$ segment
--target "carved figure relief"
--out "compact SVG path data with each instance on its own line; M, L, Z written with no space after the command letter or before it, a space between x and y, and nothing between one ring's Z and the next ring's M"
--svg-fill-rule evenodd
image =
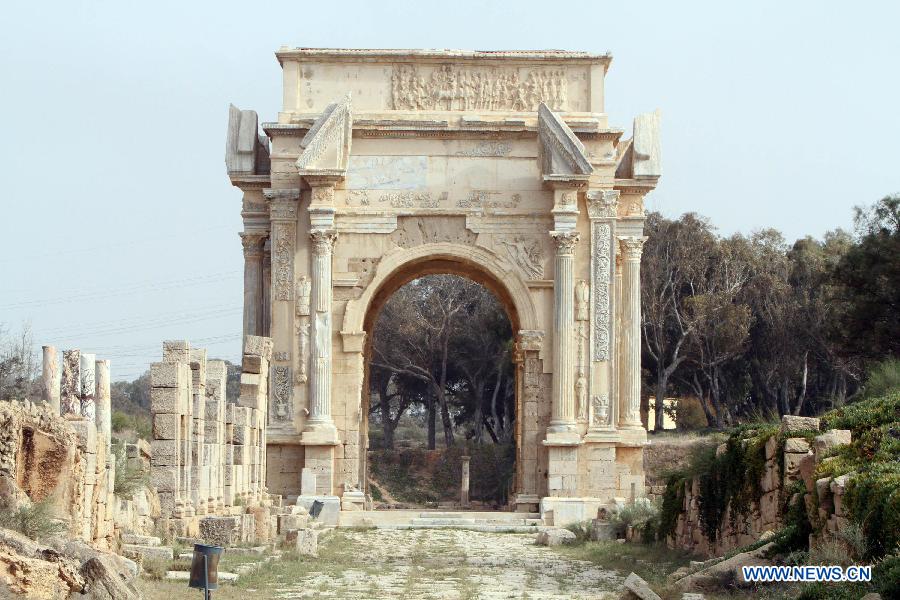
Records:
M289 360L290 356L288 352L274 352L273 355L273 359L276 361L284 362Z
M311 281L307 276L303 275L297 280L296 287L296 316L309 316L310 312Z
M294 289L294 262L295 224L291 223L274 223L274 245L272 253L272 272L273 300L291 300Z
M443 65L434 69L429 77L420 75L417 67L410 65L399 65L394 68L392 79L392 105L395 110L500 110L535 111L542 101L555 110L565 109L568 103L568 84L565 71L560 69L533 69L523 77L518 68L474 68Z
M578 321L585 321L589 319L589 312L590 290L589 284L584 280L579 280L575 288L575 319Z
M501 238L500 242L506 249L508 255L513 262L515 264L524 271L528 279L542 279L544 275L543 258L543 249L539 240L522 236L516 236L511 239Z
M302 319L298 326L298 345L299 365L296 377L297 383L306 383L308 380L309 349L310 335L309 330L310 324L308 319Z
M471 190L465 198L460 198L457 202L457 207L462 208L494 209L501 208L509 209L517 207L521 200L521 195L516 193L512 194L508 200L500 198L494 198L503 194L501 191L479 190Z
M601 223L593 225L593 247L592 252L594 301L594 321L593 325L594 339L593 358L596 362L609 360L610 352L610 277L611 255L611 229L609 224Z
M604 394L602 395L596 395L592 397L592 416L591 427L604 427L608 425L609 421L609 397Z
M540 382L541 376L539 359L535 357L531 358L526 358L525 365L525 388L533 390L540 388Z
M593 219L600 218L614 218L617 217L619 190L593 190L586 194L589 218Z
M586 422L587 420L588 407L587 398L587 378L586 380L584 369L579 369L576 379L575 386L575 395L578 407L577 418L579 421Z
M289 366L272 366L273 396L272 416L276 421L291 421L293 410L292 401L292 385Z

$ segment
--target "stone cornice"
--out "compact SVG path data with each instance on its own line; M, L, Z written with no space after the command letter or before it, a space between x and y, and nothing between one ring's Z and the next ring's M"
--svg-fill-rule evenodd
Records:
M474 134L492 136L514 133L525 134L528 138L539 130L533 113L523 113L524 118L507 118L492 120L463 117L452 121L446 118L424 119L417 113L406 113L412 118L405 118L403 112L389 118L385 117L354 118L353 127L353 136L374 138L395 137L425 137L458 138L470 137ZM599 119L581 117L567 119L563 116L563 120L574 133L586 139L594 139L618 141L624 133L622 129L610 128L601 128ZM290 137L306 136L315 121L314 116L297 116L294 123L265 123L261 126L269 137L281 136Z
M595 54L583 52L556 50L506 51L485 51L418 49L350 49L328 48L295 48L283 47L274 53L281 66L286 61L310 62L315 61L368 62L387 62L392 63L402 60L418 62L445 62L449 60L456 62L489 62L493 61L516 62L540 62L581 64L602 64L607 71L612 59L611 54Z
M237 187L243 191L263 189L269 187L271 183L271 178L269 174L262 175L231 173L229 178L233 186Z
M652 191L656 188L659 177L654 177L650 178L630 179L616 179L613 187L623 193L640 194L646 194Z

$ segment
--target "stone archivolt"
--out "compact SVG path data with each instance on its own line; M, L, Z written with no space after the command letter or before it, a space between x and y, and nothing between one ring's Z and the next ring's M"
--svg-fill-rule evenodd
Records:
M275 348L290 349L270 372L268 428L267 488L290 499L300 493L300 468L315 476L306 487L320 495L342 495L345 510L359 505L359 489L366 488L367 335L382 304L401 284L427 273L457 273L482 282L504 303L517 332L513 354L516 367L517 468L510 496L520 508L540 509L558 524L591 518L611 498L643 493L642 449L647 437L639 421L639 263L643 232L643 195L654 189L659 170L658 113L635 120L635 140L620 140L621 131L609 128L603 102L607 57L565 52L481 53L406 51L351 51L298 49L278 51L285 73L285 103L277 124L263 125L272 142L271 175L250 164L230 177L244 192L245 240L268 237L271 247L271 298L260 292L268 283L256 266L258 243L248 243L244 301L269 303L245 308L245 315L266 314ZM231 165L247 161L252 139L243 129L257 119L252 111L232 111L236 133L227 150ZM458 112L463 114L411 115L402 111ZM245 210L262 204L269 210Z

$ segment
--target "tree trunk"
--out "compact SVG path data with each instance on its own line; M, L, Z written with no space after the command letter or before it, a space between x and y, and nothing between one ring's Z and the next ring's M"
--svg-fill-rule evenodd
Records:
M434 398L430 398L427 403L427 444L429 450L436 450L436 402Z
M473 392L474 412L473 420L474 422L474 440L476 444L481 444L483 436L484 427L483 410L482 402L483 398L483 390L484 386L483 382L479 382L474 388Z

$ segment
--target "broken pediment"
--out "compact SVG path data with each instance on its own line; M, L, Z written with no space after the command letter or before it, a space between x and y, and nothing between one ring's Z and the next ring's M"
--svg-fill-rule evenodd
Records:
M345 176L351 147L352 133L352 116L349 92L344 98L329 105L313 125L301 142L302 152L296 163L300 176L328 175Z
M634 120L633 131L633 137L620 144L616 177L621 179L658 178L661 174L660 121L660 110L652 112L639 114Z
M268 138L258 133L258 117L256 112L251 110L241 110L230 104L226 144L226 167L229 175L261 175L268 174L270 169L269 148Z
M564 121L545 104L541 103L538 109L538 135L541 148L541 163L542 173L545 181L586 180L594 170L586 155L584 146Z

